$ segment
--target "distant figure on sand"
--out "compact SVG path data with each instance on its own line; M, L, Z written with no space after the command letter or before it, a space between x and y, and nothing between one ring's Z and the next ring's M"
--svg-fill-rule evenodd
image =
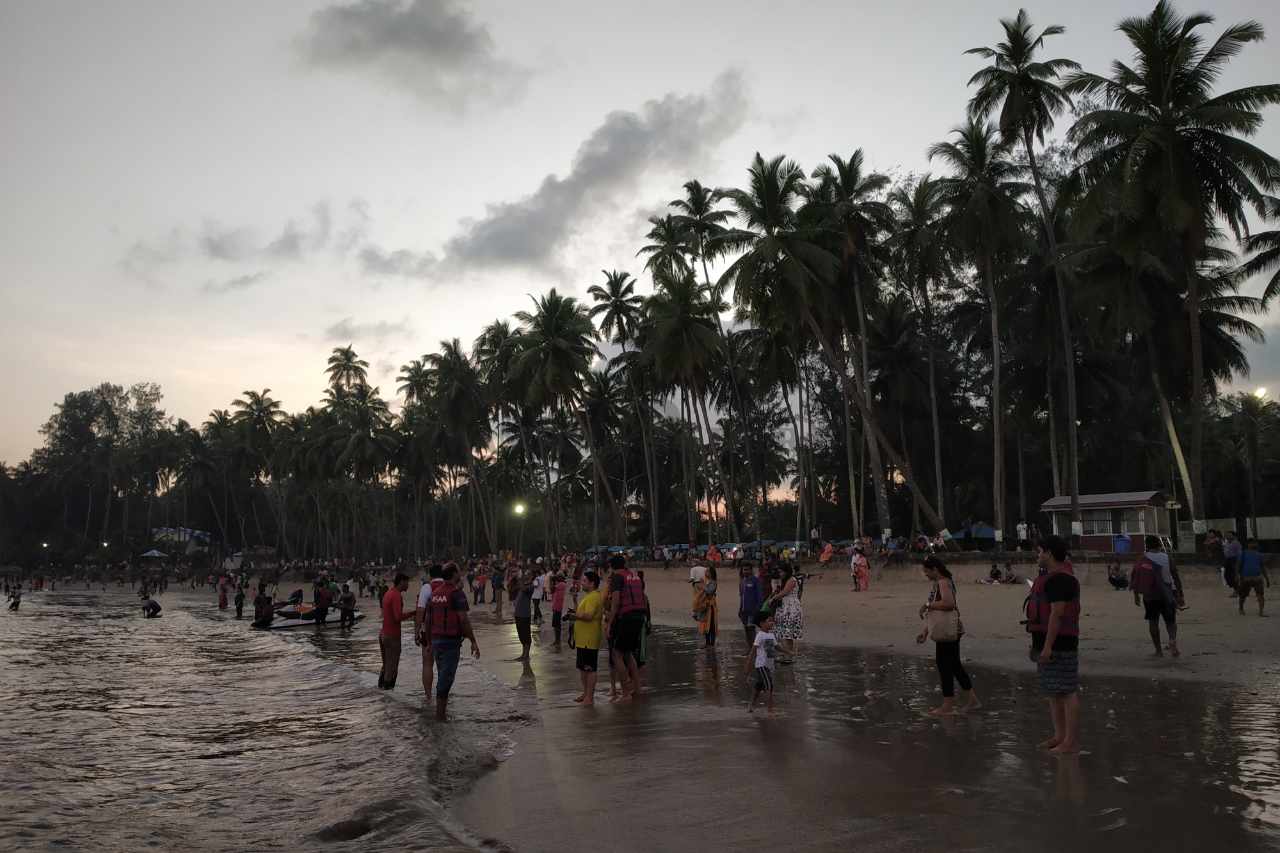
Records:
M1237 584L1240 614L1244 616L1244 604L1251 591L1256 593L1258 604L1258 615L1263 617L1265 601L1264 594L1265 588L1271 586L1263 556L1259 550L1259 542L1255 539L1249 539L1248 547L1239 558Z
M1177 589L1181 586L1173 569L1169 554L1164 551L1159 536L1147 535L1144 540L1145 548L1144 554L1136 561L1129 580L1129 585L1133 591L1135 606L1143 606L1156 657L1163 657L1159 625L1162 618L1168 632L1170 653L1174 657L1180 656L1177 640Z
M1073 575L1066 542L1059 536L1050 536L1040 546L1038 560L1042 572L1033 584L1026 606L1027 630L1031 635L1031 659L1036 662L1041 689L1048 698L1055 733L1039 745L1057 754L1074 754L1080 751L1079 734L1080 699L1079 695L1078 644L1081 607L1079 582Z
M946 716L980 707L980 703L961 660L960 645L963 629L958 610L956 584L947 567L936 556L930 556L923 561L923 571L932 584L927 604L921 607L920 615L924 622L924 627L915 640L921 644L931 637L935 643L935 659L940 679L943 698L942 705L928 713L937 716ZM957 680L966 697L964 704L957 710L954 705L954 687Z

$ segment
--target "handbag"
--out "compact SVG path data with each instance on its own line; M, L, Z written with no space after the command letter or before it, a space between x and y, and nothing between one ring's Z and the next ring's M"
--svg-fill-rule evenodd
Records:
M961 631L959 613L956 608L948 611L938 610L931 610L927 613L929 634L935 642L954 642L959 640Z

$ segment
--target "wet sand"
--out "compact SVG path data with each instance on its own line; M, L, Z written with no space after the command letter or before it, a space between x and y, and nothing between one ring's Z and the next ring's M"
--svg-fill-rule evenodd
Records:
M1180 658L1154 658L1142 607L1134 607L1132 593L1114 591L1107 581L1105 564L1081 564L1076 570L1082 584L1081 663L1083 674L1225 682L1244 685L1280 680L1280 616L1258 618L1255 598L1246 602L1246 616L1238 616L1236 600L1229 598L1215 571L1193 567L1182 570L1189 609L1178 613ZM827 569L823 578L807 582L803 599L806 643L861 648L932 660L932 645L917 646L913 640L920 629L919 607L927 598L929 586L915 564L885 569L868 592L852 593L846 564ZM1026 585L979 585L974 581L988 572L990 564L952 565L957 580L959 604L966 632L962 646L965 660L1018 670L1025 667L1028 639L1022 624ZM645 571L655 622L680 628L693 627L688 569L673 567L668 571L653 567ZM739 637L737 574L727 567L721 571L720 633ZM1015 567L1021 577L1034 577L1035 567L1029 563ZM1280 586L1276 586L1269 607L1280 614Z
M1048 732L1047 714L1028 664L1017 669L970 668L986 707L968 716L938 720L924 714L939 699L935 670L917 657L826 647L806 647L794 667L780 667L775 714L746 714L749 687L742 669L743 639L729 635L714 653L700 648L693 631L658 628L651 639L647 695L632 705L608 705L604 684L592 709L573 704L579 685L571 651L551 652L548 625L528 667L500 659L518 655L512 625L492 625L479 616L485 668L515 689L532 724L517 731L514 755L449 807L472 831L521 851L650 851L788 849L811 851L961 849L986 850L1264 850L1280 845L1280 726L1275 711L1280 679L1249 689L1168 680L1085 677L1082 756L1051 758L1033 745Z

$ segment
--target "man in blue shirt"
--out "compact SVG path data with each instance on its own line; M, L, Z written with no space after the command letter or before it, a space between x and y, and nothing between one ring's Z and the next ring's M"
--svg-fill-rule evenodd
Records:
M1243 616L1245 602L1251 590L1256 591L1259 617L1263 615L1265 601L1264 589L1270 585L1270 580L1256 539L1250 539L1247 548L1239 557L1237 563L1237 582L1239 613Z
M748 647L753 646L757 628L755 622L755 618L761 607L765 597L763 591L761 579L753 573L753 564L749 561L744 561L740 568L740 600L739 617L744 627L745 635Z

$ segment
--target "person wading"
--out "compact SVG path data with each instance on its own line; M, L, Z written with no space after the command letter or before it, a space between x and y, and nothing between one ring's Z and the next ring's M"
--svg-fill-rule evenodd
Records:
M1057 754L1074 754L1079 752L1079 718L1080 714L1078 652L1081 607L1079 583L1073 574L1066 542L1059 536L1050 536L1041 544L1038 559L1042 572L1033 584L1026 606L1027 629L1031 636L1031 659L1036 661L1041 689L1048 699L1055 734L1039 745Z
M414 612L404 613L403 604L403 594L408 588L409 577L403 573L399 573L395 576L394 585L384 593L381 604L383 622L379 639L382 661L382 667L379 679L379 688L389 690L394 688L397 680L401 650L401 624L414 617Z
M431 647L436 671L436 719L443 721L446 717L448 700L460 660L462 638L469 640L472 656L479 660L480 651L469 619L467 597L464 591L458 587L458 570L456 564L450 563L443 567L442 583L432 590L428 604L428 612L421 638L422 645Z
M623 555L615 555L608 560L612 571L609 584L609 608L606 620L606 631L612 639L612 660L615 672L622 682L621 701L627 701L636 697L639 689L639 675L637 657L645 622L646 600L642 579L628 569Z
M946 716L955 714L954 687L957 680L966 698L964 704L958 709L962 712L980 708L980 703L961 660L960 645L963 629L959 616L954 578L938 557L930 556L923 561L923 571L932 584L928 602L921 608L920 615L925 622L924 628L917 637L917 643L923 643L931 636L935 643L935 656L943 697L942 705L928 713L935 716Z

